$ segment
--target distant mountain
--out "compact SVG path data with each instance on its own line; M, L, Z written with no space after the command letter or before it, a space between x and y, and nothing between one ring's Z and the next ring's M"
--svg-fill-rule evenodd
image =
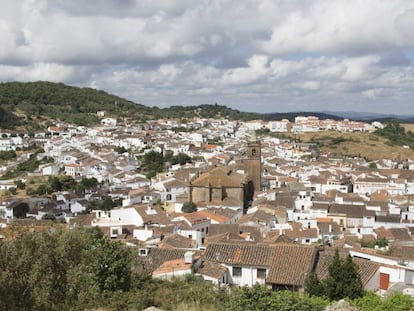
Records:
M211 105L187 106L173 106L166 108L148 107L96 89L68 86L61 83L56 83L39 81L26 83L16 82L0 83L0 128L11 128L22 127L27 130L32 131L43 128L55 120L80 125L92 125L99 124L98 111L105 111L108 116L119 118L129 118L138 122L161 118L170 118L189 119L194 117L209 118L227 118L233 120L250 120L259 119L268 121L286 119L293 121L296 116L316 116L322 119L342 119L343 117L333 113L315 112L265 113L266 114L244 112L217 104Z
M381 121L379 122L395 119L399 120L403 122L407 122L412 123L414 120L414 114L412 115L405 115L385 114L369 112L344 111L323 111L324 113L337 115L343 118L346 118L354 120L367 121Z

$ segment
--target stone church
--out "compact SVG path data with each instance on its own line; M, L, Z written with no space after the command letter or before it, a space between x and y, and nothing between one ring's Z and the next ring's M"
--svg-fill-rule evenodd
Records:
M242 208L245 213L253 199L254 191L260 191L261 179L261 143L253 135L253 139L248 144L248 149L246 157L243 161L244 174L239 173L229 167L223 166L217 167L193 179L189 184L189 200L193 202L198 206L214 206L219 207Z

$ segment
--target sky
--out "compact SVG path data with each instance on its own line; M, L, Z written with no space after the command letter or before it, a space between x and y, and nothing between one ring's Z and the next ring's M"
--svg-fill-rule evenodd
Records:
M353 111L402 114L414 114L414 0L272 0L158 0L0 0L0 82L17 81L49 81L99 89L147 106L196 105L216 103L244 111L263 112L325 111Z

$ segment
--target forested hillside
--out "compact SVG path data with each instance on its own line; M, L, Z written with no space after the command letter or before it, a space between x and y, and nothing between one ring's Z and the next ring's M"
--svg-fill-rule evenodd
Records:
M120 118L128 117L141 123L149 119L166 118L191 118L195 117L208 118L227 118L233 120L251 120L255 119L272 120L278 120L286 118L292 121L298 115L315 115L322 119L338 119L338 117L321 113L309 113L305 112L289 113L272 113L264 114L244 112L221 105L216 104L193 106L172 106L167 108L149 107L141 105L108 93L90 88L82 88L65 85L61 83L41 82L11 82L7 83L0 83L0 127L9 129L24 125L25 129L34 130L44 126L47 121L57 120L80 125L93 125L99 123L99 119L96 114L97 111L106 111L108 115Z

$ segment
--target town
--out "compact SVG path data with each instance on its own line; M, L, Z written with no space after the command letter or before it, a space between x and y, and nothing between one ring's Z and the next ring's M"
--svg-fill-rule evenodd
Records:
M32 232L45 230L50 222L69 230L78 226L99 227L106 236L136 250L153 278L169 279L175 276L197 274L207 281L224 288L262 284L269 288L302 291L308 274L314 270L319 277L326 276L328 263L334 256L334 249L351 256L358 267L364 288L384 296L396 290L414 297L414 258L412 234L414 230L414 159L382 159L374 162L358 157L347 157L321 152L317 145L287 138L282 133L291 133L298 137L304 133L324 131L345 132L372 132L385 126L379 122L368 123L345 120L323 120L310 116L296 117L295 121L233 121L225 119L162 119L133 124L110 116L100 110L101 125L88 127L61 123L51 124L46 131L20 135L3 129L0 140L0 152L17 155L1 163L0 239L11 239L16 226ZM33 169L25 171L22 164L37 161Z

